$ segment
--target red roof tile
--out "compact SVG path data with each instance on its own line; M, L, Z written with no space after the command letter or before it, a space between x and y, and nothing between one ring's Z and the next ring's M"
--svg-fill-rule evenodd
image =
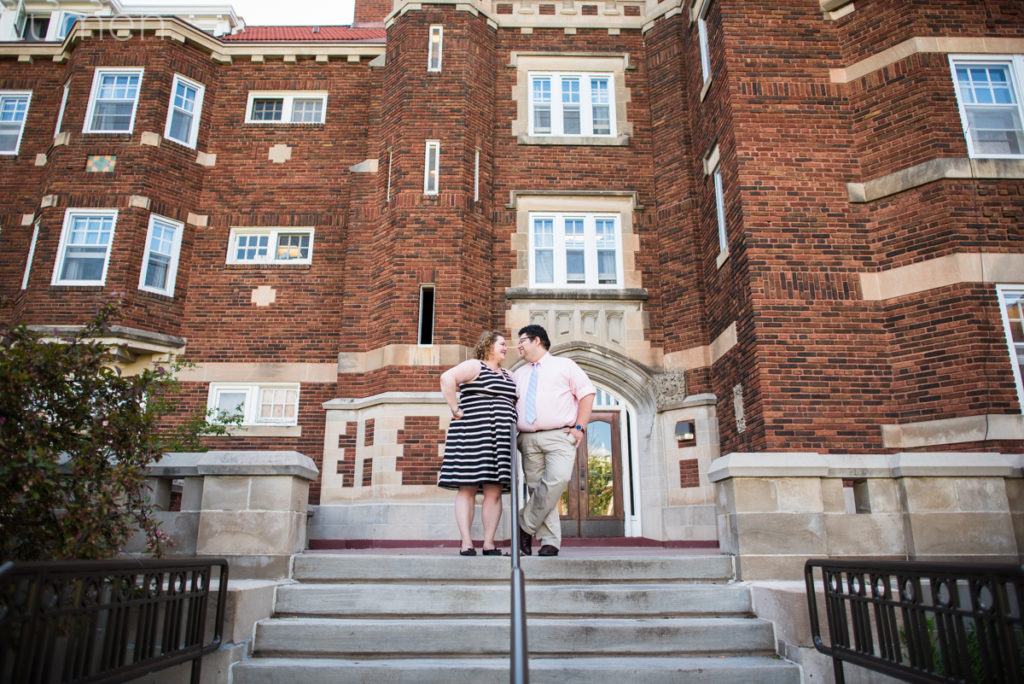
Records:
M383 27L363 27L334 26L249 26L237 33L220 36L225 41L307 42L312 41L335 41L384 42L386 34Z

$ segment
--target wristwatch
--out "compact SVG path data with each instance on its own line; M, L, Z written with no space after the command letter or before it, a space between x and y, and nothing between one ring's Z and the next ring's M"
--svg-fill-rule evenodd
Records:
M577 424L573 428L582 432L585 432L585 430L582 425Z

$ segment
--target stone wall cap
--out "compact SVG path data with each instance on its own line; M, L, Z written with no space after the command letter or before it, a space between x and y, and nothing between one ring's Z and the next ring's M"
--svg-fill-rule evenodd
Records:
M765 452L761 453L731 453L712 461L708 471L709 481L716 482L735 477L810 477L856 479L861 478L937 477L1024 477L1024 454L1008 454L981 452L905 452L893 454L848 454L786 453Z
M201 455L197 465L198 475L263 475L278 476L287 475L299 477L313 481L318 477L318 470L311 458L295 451L211 451Z
M701 406L713 406L717 405L717 397L712 393L702 393L686 396L682 403L682 408L687 408Z
M191 477L198 476L197 464L204 453L200 452L169 452L162 455L160 461L150 464L147 469L149 475L155 477Z
M799 452L766 452L762 453L731 453L714 460L708 469L708 478L712 483L734 477L827 477L829 472L828 465L823 455L817 453Z
M890 456L883 454L828 454L824 457L829 467L829 477L851 479L876 478L887 478L892 476Z
M1024 454L1007 454L983 452L903 452L889 456L892 477L957 477L961 476L980 477L1024 477Z

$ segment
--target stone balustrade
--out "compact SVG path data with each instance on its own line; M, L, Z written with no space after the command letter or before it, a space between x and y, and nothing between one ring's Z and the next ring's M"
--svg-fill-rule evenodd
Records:
M715 460L709 470L709 480L716 484L716 503L720 548L736 556L738 580L801 579L804 561L810 557L868 557L935 561L1020 562L1024 549L1024 455L985 453L914 453L879 455L792 453L733 453Z
M308 486L317 478L318 472L311 458L294 451L212 451L203 453L168 453L149 469L149 481L163 530L174 544L166 550L171 555L205 555L225 557L230 561L231 580L249 578L270 579L287 577L290 556L307 548ZM180 483L180 510L169 511L173 491ZM127 551L140 551L142 540L137 537Z

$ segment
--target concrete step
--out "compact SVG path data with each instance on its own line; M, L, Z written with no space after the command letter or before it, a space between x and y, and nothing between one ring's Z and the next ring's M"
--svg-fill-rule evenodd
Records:
M257 623L254 655L261 657L283 656L316 657L444 657L457 658L508 655L510 639L509 619L503 618L425 619L275 618ZM755 618L590 618L573 619L547 618L530 619L527 628L527 646L531 656L662 656L686 654L701 655L768 655L774 650L772 624Z
M624 684L636 682L647 684L750 684L800 684L800 674L797 666L774 657L738 656L729 658L685 657L648 658L622 657L578 658L531 658L528 665L530 684ZM500 658L436 659L351 660L328 658L257 658L237 663L232 671L234 684L376 684L387 682L397 684L488 684L509 682L509 662L507 656Z
M463 617L508 615L510 608L510 589L507 581L491 584L436 584L402 583L380 584L296 584L279 587L275 614L283 616L344 616L349 617L436 616ZM526 584L526 607L529 618L545 616L598 615L605 617L747 615L751 613L750 591L742 585L716 584L621 584Z
M294 557L292 578L299 582L432 582L457 583L506 581L510 576L510 557L462 557L453 555L333 554L304 553ZM574 557L566 555L555 557L522 557L521 566L528 584L551 582L596 583L638 582L645 583L728 582L734 575L731 556L721 554L630 555L627 550L615 555L596 557Z

